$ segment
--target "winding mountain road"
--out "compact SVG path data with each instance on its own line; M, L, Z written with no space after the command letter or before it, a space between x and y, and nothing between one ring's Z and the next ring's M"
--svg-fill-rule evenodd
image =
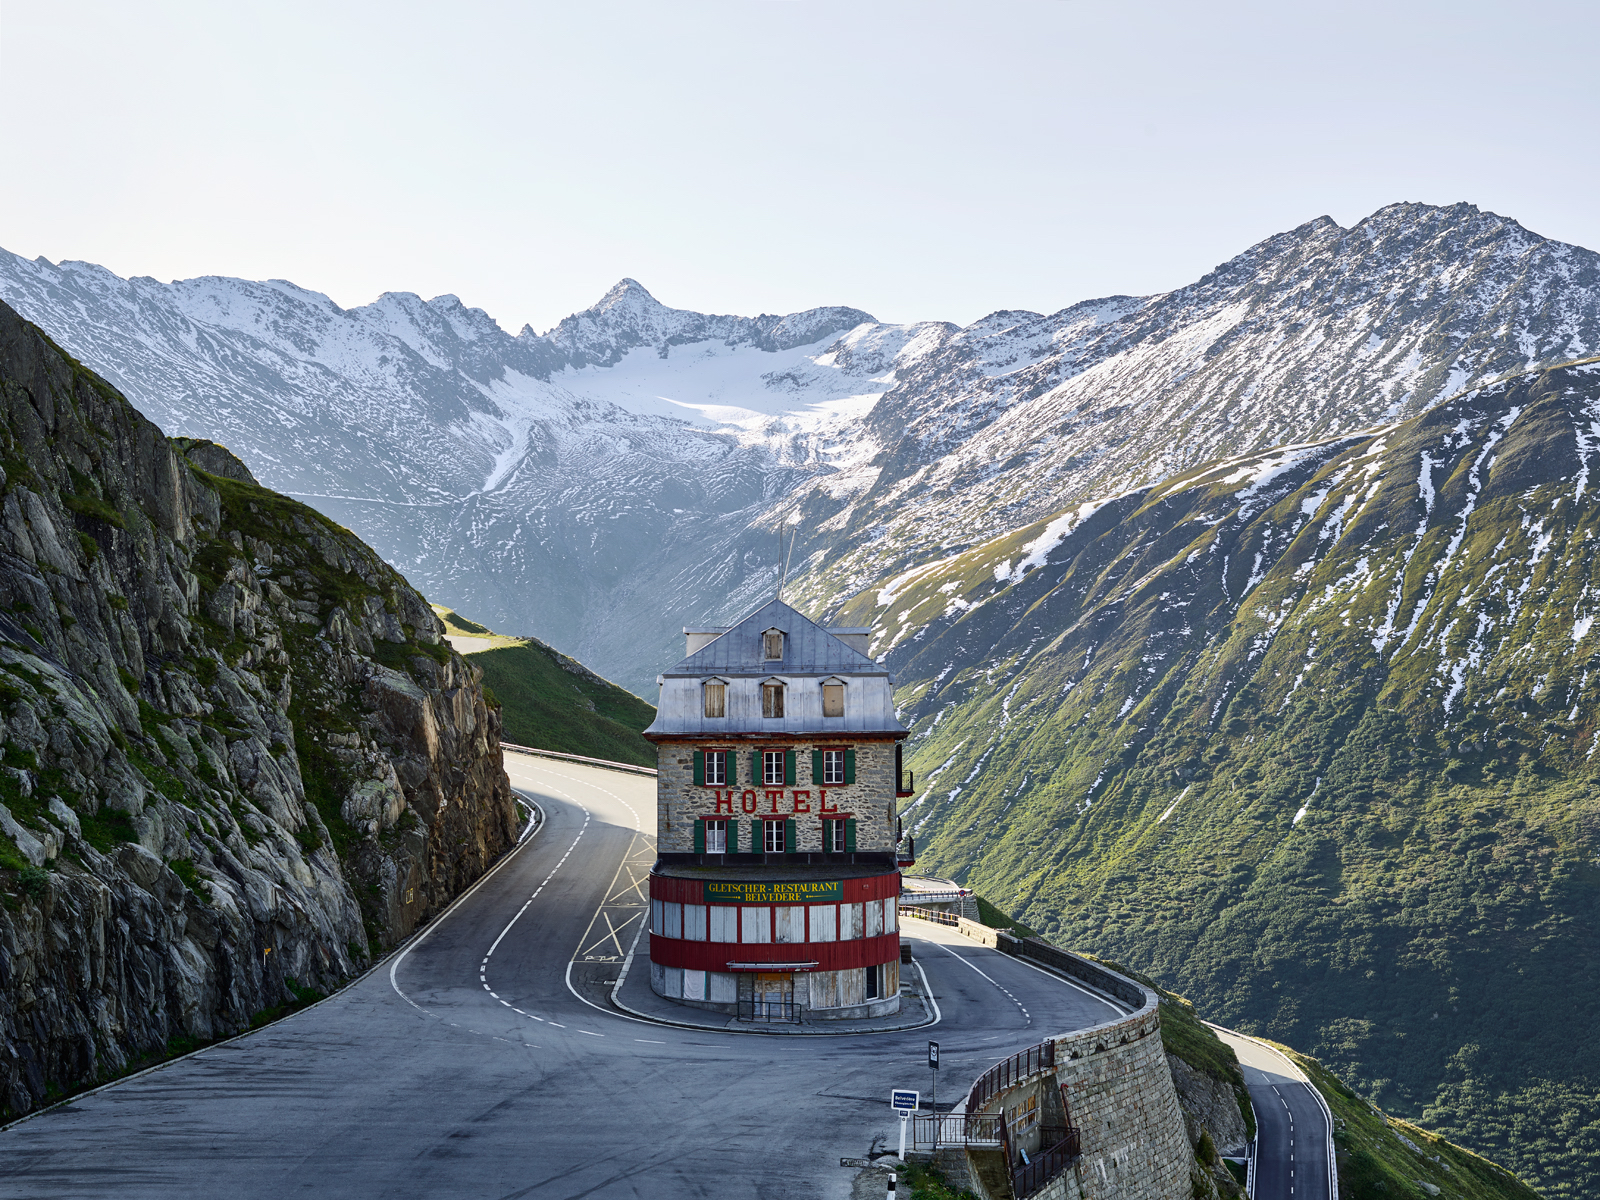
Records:
M1217 1035L1234 1048L1239 1059L1257 1118L1256 1163L1253 1200L1333 1200L1329 1160L1330 1131L1326 1112L1311 1086L1287 1059L1255 1040L1218 1028Z
M1112 1006L1033 967L917 921L906 931L943 1015L939 1026L897 1033L824 1037L737 1035L651 1024L590 1003L616 973L640 919L628 879L652 857L653 779L507 753L513 785L546 813L539 830L409 947L333 997L274 1025L152 1070L0 1131L0 1197L565 1197L848 1197L857 1173L837 1163L891 1145L898 1128L887 1103L891 1086L926 1087L925 1044L931 1035L942 1042L941 1093L952 1100L990 1063L1056 1033L1109 1019Z

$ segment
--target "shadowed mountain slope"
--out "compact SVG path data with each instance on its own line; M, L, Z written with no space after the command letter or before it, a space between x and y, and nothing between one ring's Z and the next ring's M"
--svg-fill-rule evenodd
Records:
M1506 1161L1551 1195L1588 1195L1600 1155L1600 1054L1556 1031L1587 1028L1600 1014L1600 796L1594 755L1600 744L1600 363L1526 375L1477 390L1374 432L1223 462L1041 523L853 601L844 616L912 632L893 647L904 717L915 729L919 796L905 813L923 864L966 881L1055 939L1118 958L1171 980L1217 1018L1309 1049L1377 1101Z

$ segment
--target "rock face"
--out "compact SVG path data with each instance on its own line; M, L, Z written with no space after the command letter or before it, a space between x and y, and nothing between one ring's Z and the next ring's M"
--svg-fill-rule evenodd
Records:
M252 1015L347 977L438 911L515 842L516 816L499 751L499 720L423 598L354 536L308 508L261 488L237 459L211 442L170 441L117 392L0 304L0 718L0 1117L27 1112L55 1088L111 1076L143 1057L247 1028Z

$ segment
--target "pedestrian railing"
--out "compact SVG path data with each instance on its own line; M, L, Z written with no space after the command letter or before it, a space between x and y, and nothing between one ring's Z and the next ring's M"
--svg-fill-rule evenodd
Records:
M800 1023L802 1008L791 999L772 1000L740 999L737 1003L737 1018L741 1020L790 1023Z
M993 1096L1032 1076L1055 1068L1055 1042L1045 1041L998 1063L974 1082L968 1096L966 1108L970 1113L981 1110Z
M999 1148L1004 1144L1003 1116L999 1114L939 1114L913 1117L913 1135L916 1146L949 1147Z
M1052 1144L1046 1139L1041 1139L1041 1150L1034 1156L1019 1154L1023 1161L1012 1169L1012 1190L1015 1200L1027 1200L1066 1170L1081 1156L1081 1141L1078 1130L1071 1127L1056 1127L1054 1131L1062 1135Z

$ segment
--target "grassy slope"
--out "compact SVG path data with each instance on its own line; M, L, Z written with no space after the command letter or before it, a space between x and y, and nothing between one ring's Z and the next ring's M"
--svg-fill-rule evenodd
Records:
M1329 1103L1334 1117L1342 1196L1349 1200L1428 1200L1429 1192L1415 1185L1420 1179L1439 1187L1441 1197L1469 1200L1536 1200L1537 1194L1506 1170L1484 1158L1408 1122L1388 1118L1317 1061L1286 1046L1278 1045L1307 1075ZM1240 1099L1248 1130L1254 1135L1255 1119L1235 1052L1207 1026L1190 1001L1165 989L1158 982L1114 962L1097 960L1155 990L1161 998L1161 1032L1164 1049L1197 1070L1231 1086ZM1005 914L982 899L979 907L999 918L998 928L1013 924Z
M907 818L927 867L985 891L1052 939L1128 961L1175 983L1221 1023L1309 1048L1366 1098L1505 1161L1551 1196L1588 1196L1600 1189L1600 1043L1576 1034L1600 1017L1600 788L1593 751L1600 742L1600 647L1587 616L1600 589L1600 509L1593 486L1580 493L1573 432L1600 403L1595 372L1558 372L1438 409L1380 439L1328 448L1238 516L1237 481L1189 479L1108 506L1020 585L994 592L995 564L975 553L908 589L899 603L952 611L945 581L970 578L969 609L909 647L900 697L921 737L913 761L923 793ZM1389 613L1397 634L1379 655L1373 638ZM1433 461L1425 510L1417 477L1424 455ZM1035 529L1001 550L1011 562Z
M501 707L504 739L515 744L654 767L656 758L653 746L638 735L654 719L654 708L633 694L605 680L535 638L472 654L466 660L483 671L483 683ZM436 608L452 634L492 637L489 630L446 609Z

